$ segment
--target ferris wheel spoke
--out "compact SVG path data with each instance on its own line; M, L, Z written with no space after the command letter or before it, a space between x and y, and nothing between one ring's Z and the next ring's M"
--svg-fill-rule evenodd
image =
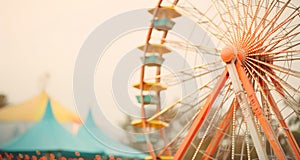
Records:
M239 0L236 0L235 10L237 14L237 22L238 20L237 25L237 33L238 37L237 42L241 42L243 33L242 32L244 25L243 27L242 20L242 16L241 18L242 13L241 15L240 5L238 1Z
M259 22L255 27L252 36L250 43L252 43L260 38L263 33L269 33L266 31L268 27L270 30L276 22L276 17L277 15L279 18L280 12L280 10L270 21L267 17L270 15L274 16L271 14L270 14L275 7L278 2L276 1L272 1L272 3L270 3L270 5L265 8L265 12ZM285 9L281 9L282 12ZM259 33L257 36L256 33ZM260 8L262 7L261 5Z
M296 61L300 60L300 57L294 58L284 58L287 56L283 57L275 57L277 58L272 61Z
M259 60L253 58L247 57L247 59L253 62L256 62L264 66L266 66L270 68L278 71L282 73L286 73L285 74L300 78L300 72L295 70L292 70L292 69L279 66L269 63Z
M300 46L300 40L298 39L293 41L291 40L295 38L299 36L298 35L293 37L292 37L285 42L287 43L285 44L283 43L276 46L271 49L268 50L268 51L277 49L286 50L292 49L294 48L298 48L299 44ZM290 44L290 45L287 46L286 44ZM300 28L300 25L299 26Z
M224 67L219 67L220 61L215 61L213 62L207 63L195 66L194 67L181 70L174 73L167 74L163 74L159 75L146 79L148 81L152 81L159 78L162 82L163 83L168 86L172 86L180 84L187 81L195 79L195 78L211 74L222 69L224 69Z
M215 120L217 116L222 108L229 95L231 85L229 85L228 84L227 89L224 96L223 97L221 102L218 106L216 110L215 110L213 115L211 119L207 121L210 121L208 123L208 127L207 125L204 133L205 134L203 134L201 139L192 158L193 159L195 159L200 150L201 147L208 134L208 133L214 125L214 123L217 121ZM207 118L205 119L207 120Z
M230 28L232 28L233 39L232 40L233 44L235 44L239 43L238 38L239 40L239 31L241 26L239 26L238 22L236 22L233 16L234 13L233 12L237 10L236 6L232 6L235 8L233 9L232 10L230 6L229 5L229 1L223 1L226 9L225 14L227 14L229 18L230 22L229 21L230 25L231 23ZM238 12L237 15L239 15ZM236 5L238 5L237 3Z
M265 93L270 93L268 86L272 86L268 80L267 82L266 76L262 74L255 70L254 69L252 66L248 65L246 65L246 69L247 69L251 76L254 80L255 81L259 91L261 93L263 101L267 103L268 106L272 106L274 112L279 111L277 107L275 107L275 101L272 100L274 100L271 95L272 94L267 94ZM257 76L254 75L254 71L255 73ZM281 117L281 115L279 112L278 115L279 113ZM274 104L271 103L273 103L274 101Z
M290 61L290 62L294 61L298 62L300 59L300 50L295 50L286 52L288 54L282 55L278 55L273 57L273 60L274 62L279 61Z
M167 149L168 148L176 143L177 142L180 141L181 137L184 133L191 125L195 119L197 114L201 111L199 110L198 110L195 115L191 118L189 120L176 135L175 137L174 135L174 139L173 137L171 141L170 139L170 141L158 155L162 155ZM174 147L176 147L176 151L178 149L177 146ZM178 144L175 144L176 145Z
M278 51L266 52L252 53L247 56L250 57L261 56L267 57L271 57L271 58L276 60L278 58L289 58L286 56L291 56L289 57L296 55L294 56L300 55L300 50L292 50L286 49L284 50ZM289 54L290 52L290 55L284 55L284 56L281 54ZM292 59L291 57L290 59ZM286 61L288 61L287 59Z
M234 106L234 101L233 101L230 106L229 111L228 109L227 113L219 126L217 131L214 135L211 141L211 143L209 143L209 145L206 149L202 158L202 160L207 160L212 156L214 155L216 151L218 146L225 134L225 133L229 126L231 122L232 114L233 116ZM237 109L239 105L237 105L236 108Z
M150 121L153 120L162 115L168 111L172 109L177 105L182 103L185 100L195 96L196 95L203 89L208 87L211 84L217 79L218 79L219 76L218 76L214 78L208 82L204 84L200 87L191 93L180 99L175 102L169 106L165 108L159 112L155 114L151 117L146 120ZM200 98L199 102L206 99L207 98L206 96L202 98L202 100Z
M261 29L262 31L265 30L260 28L263 27L263 28L267 26L267 25L264 24L268 21L267 18L271 11L275 8L276 2L277 1L273 1L268 5L270 6L267 6L263 9L265 9L265 13L263 14L262 18L259 19L261 19L254 29L252 36L252 38L249 38L253 40L252 41L256 40L253 38L257 35L254 34L259 33L257 32ZM260 7L262 10L262 6L257 6ZM247 28L247 26L243 26L246 28ZM261 3L259 2L258 2L259 4ZM250 34L249 35L250 37Z
M245 43L249 43L249 41L251 41L255 35L256 34L251 34L253 25L255 25L255 20L256 20L258 16L259 10L261 3L261 2L262 1L258 0L255 8L255 12L254 15L250 16L252 15L248 16L252 19L249 20L251 21L249 27L247 27L246 35L247 35L246 39L244 41ZM251 7L251 5L250 3L248 7Z
M256 33L258 33L258 28L259 30L260 25L257 26L256 30L254 30L254 33L256 34L252 34L251 38L248 39L247 43L253 44L247 47L251 48L249 49L251 50L254 48L256 48L262 45L267 39L268 38L281 27L285 24L294 19L295 18L290 18L285 20L278 25L277 24L275 28L273 28L275 25L277 21L282 14L286 7L289 3L289 0L275 15L272 19L268 21L264 28L263 27L257 36ZM264 23L267 20L265 19L264 18L260 21ZM262 35L265 34L264 36ZM257 12L256 14L258 14ZM251 25L250 27L252 27ZM250 34L249 32L248 34Z
M243 47L245 44L243 43L248 35L246 34L248 29L248 16L250 4L250 0L247 0L247 4L243 3L242 4L244 19L242 26L243 26L242 29L243 30L242 35L242 40L241 40Z
M199 44L191 44L186 42L178 41L167 40L166 39L165 44L170 46L171 47L181 49L187 51L191 51L200 54L205 54L219 57L220 55L216 53L219 53L219 50L215 48L210 47L201 45Z
M245 63L245 67L248 74L249 73L251 77L251 79L255 80L253 79L257 77L260 79L264 81L264 83L268 85L269 86L275 87L275 85L268 81L266 76L261 73L256 69L247 63Z
M194 6L191 3L187 5L191 5L189 7L181 6L178 5L177 7L183 10L181 11L183 12L190 17L191 17L201 26L203 26L203 29L207 31L209 33L214 37L220 41L223 42L225 41L225 43L228 42L232 42L229 37L230 37L229 30L224 31L218 26L221 26L217 24L210 18L204 13L199 10ZM214 17L212 18L217 18L215 17Z
M213 49L209 50L200 45L196 45L197 49L201 52L199 53L210 55L219 57L221 55L217 54L219 53L219 50L217 49Z
M276 2L279 3L284 3L284 4L280 9L280 10L276 12L276 13L266 26L269 26L269 31L268 29L267 33L271 31L271 29L275 26L277 27L281 25L279 24L280 25L276 24L276 23L282 15L288 6L291 1L292 0L288 0L284 2L278 1ZM297 10L294 10L294 14L296 11ZM293 13L289 16L287 17L290 17Z
M182 158L184 153L187 149L188 148L188 144L190 144L198 130L202 125L203 123L203 121L207 115L207 113L210 109L218 94L223 87L226 82L228 78L228 72L229 71L225 70L222 75L219 79L211 94L210 94L205 103L197 113L195 116L195 119L192 125L191 126L187 136L186 136L181 144L179 149L176 153L174 157L176 159L180 159Z
M254 44L252 41L253 45L249 47L251 51L254 48L261 46L265 41L266 43L266 40L282 27L286 24L294 20L296 16L299 16L300 12L297 12L295 11L296 14L291 16L291 17L285 20L279 24L278 25L277 24L275 28L271 27L267 30L266 29L266 34L262 37L258 36L253 40L258 40L256 41L255 42ZM263 33L262 31L261 33Z
M231 24L227 22L226 22L225 18L223 16L223 14L222 14L220 9L218 8L222 6L220 5L215 4L219 2L221 2L216 0L211 0L212 3L215 9L216 10L219 17L223 25L225 26L226 30L226 31L230 31L230 26L227 26ZM233 35L229 34L231 40L235 39L234 38Z
M268 123L268 122L264 114L263 115L264 112L261 107L258 99L256 95L254 90L253 85L249 80L246 75L245 71L240 62L239 62L235 65L238 74L240 78L248 97L251 105L252 111L254 112L255 116L260 123L262 128L264 132L266 137L270 143L271 146L274 151L277 158L282 159L286 159L285 154L278 140L278 139L275 138L275 133L270 123ZM254 130L255 126L253 126L249 128ZM256 147L255 145L257 153L258 148L257 145ZM247 125L251 125L250 123ZM255 134L251 134L251 136L253 135Z
M163 154L164 151L165 153L166 148L170 147L171 145L177 141L178 141L179 137L187 130L195 119L202 109L199 109L195 114L194 112L194 116L192 116L184 126L178 133L164 148L159 154L159 155ZM170 106L163 110L159 113L150 118L147 120L150 120L156 117L156 116L160 116L158 114L163 114L168 110L173 109L170 107L174 107L175 106ZM209 95L208 93L207 95L200 99L199 102L204 102L202 101L206 100ZM185 97L190 97L191 95L196 93L199 92L202 88L202 87L195 91L191 94ZM188 110L181 112L182 113L178 116L181 117L186 113L192 110ZM225 101L228 99L226 98L225 97L223 101ZM231 87L227 85L227 88L229 88ZM224 96L227 97L232 96L230 95L228 96ZM228 92L230 91L229 89ZM197 105L199 104L198 102ZM227 92L226 94L228 94ZM179 104L178 102L177 104Z
M283 36L279 36L279 38L273 39L269 42L264 45L258 47L248 51L249 56L256 55L260 54L260 51L263 50L264 50L264 53L271 53L275 51L277 49L281 49L281 51L277 51L274 53L281 53L282 50L283 52L296 46L298 45L288 46L287 47L285 43L282 43L286 40L291 41L292 38L294 38L300 34L300 32L297 33L290 35L288 35L288 33Z
M288 148L289 146L295 159L300 159L300 150L294 137L288 126L285 122L283 117L272 95L268 88L268 86L266 86L266 88L260 90L262 90L261 92L265 99L268 99L268 105L271 106L272 109L275 114L276 117L281 127L284 132L286 139L286 141L289 143Z
M278 107L269 90L268 85L263 85L266 84L265 80L263 81L259 81L252 73L252 78L254 78L262 96L262 97L269 107L270 105L272 109L275 114L277 119L287 138L286 139L289 144L288 147L290 147L292 151L293 155L295 159L299 159L300 157L299 148L295 139L289 128L285 122L283 117L281 113L278 108ZM262 77L264 76L258 73L260 77ZM249 70L248 66L247 69ZM262 87L263 86L265 87Z
M296 33L293 35L292 34L290 39L290 37L285 37L287 38L284 37L278 40L276 44L275 42L274 48L273 46L271 49L275 49L275 47L278 43L283 41L285 39L289 38L289 41L291 41L291 38L295 37L300 34L298 33L300 32ZM273 29L273 30L268 33L270 34L266 34L265 37L262 38L258 44L263 44L261 43L265 42L266 39L270 37L268 36L272 36L270 35L273 34L276 30L277 32L278 28L276 29L277 28ZM293 45L295 46L289 46L289 48L291 48L296 46L298 45ZM297 27L298 29L299 24ZM282 46L285 44L280 45Z
M276 75L275 72L269 69L267 70L250 61L247 61L248 64L253 66L257 69L258 69L270 77L270 78L274 84L274 86L278 86L283 89L282 85L283 86L287 86L286 87L291 90L295 93L298 93L299 91L283 80ZM283 95L284 95L283 92L279 91L278 93L282 94Z
M257 65L252 62L248 61L250 62L248 63L258 68L265 73L271 78L272 82L274 85L276 89L276 90L289 105L295 112L299 117L300 113L300 109L299 111L300 105L290 93L290 92L286 90L283 86L284 86L291 90L292 92L300 97L300 95L299 91L283 80L276 76L275 72L271 73L262 68L257 66Z
M288 49L295 47L294 45L290 46L289 44L288 46L285 44L294 43L298 43L296 42L300 40L293 40L300 34L299 27L300 29L300 24L296 24L295 26L292 26L293 28L286 32L285 33L284 35L279 35L272 38L269 43L271 43L265 47L268 47L267 52L281 48L290 48ZM297 33L294 33L295 32Z
M194 102L193 99L191 103L194 105L186 105L191 107L184 109L186 110L181 111L181 113L179 117L183 116L184 114L190 112L191 112L195 111L191 109L199 108L203 105L203 101L204 103L207 98L208 98L210 93L211 93L211 88L210 91L208 91L204 93L202 93L204 91L199 90L200 93L201 91L201 96L200 94L199 96L194 98ZM231 92L228 97L224 100L226 101L235 93ZM227 84L226 86L225 84L225 88L226 88L231 84ZM224 93L220 93L220 96L224 96ZM183 105L184 105L184 103L180 103Z

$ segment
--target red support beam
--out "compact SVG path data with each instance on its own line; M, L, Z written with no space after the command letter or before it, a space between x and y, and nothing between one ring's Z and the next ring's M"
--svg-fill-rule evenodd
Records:
M257 98L254 90L252 84L248 78L244 69L242 66L240 61L237 61L236 66L237 71L240 79L247 94L253 111L258 120L259 121L262 128L277 158L281 160L285 160L286 158L285 154L272 128L264 114L264 113L261 107Z
M192 141L197 133L199 129L202 125L207 115L215 100L216 99L228 78L228 73L227 68L220 77L220 78L215 87L212 91L210 95L208 97L205 103L201 108L192 125L189 130L188 134L186 135L179 148L174 156L174 158L175 160L179 160L183 159L183 157L186 151L190 145Z
M232 119L234 109L234 105L236 105L236 109L238 109L239 105L237 102L237 101L234 100L229 110L224 119L220 125L219 129L217 131L210 142L209 146L206 148L205 152L202 157L202 160L209 160L215 153L218 147L220 142L222 139L231 122L231 117Z
M280 124L284 131L287 138L288 146L291 147L293 154L295 159L300 159L300 152L299 147L296 140L295 139L293 135L289 129L288 125L286 124L282 115L273 97L268 88L264 88L264 93L267 97L272 109L276 116ZM266 84L265 86L267 87Z

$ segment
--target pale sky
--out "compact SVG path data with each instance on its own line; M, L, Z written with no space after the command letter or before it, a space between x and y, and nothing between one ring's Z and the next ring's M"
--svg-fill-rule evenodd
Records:
M99 26L111 18L120 14L137 9L148 8L155 7L156 1L144 0L111 0L107 1L101 0L91 0L87 1L75 0L10 0L8 1L0 0L0 71L1 75L0 84L0 93L6 94L9 102L12 104L17 104L22 102L39 94L43 90L42 79L47 73L51 76L46 84L45 90L48 94L65 106L76 112L76 107L73 96L73 76L76 59L83 44L91 33ZM96 105L87 103L86 108ZM108 127L112 124L101 124ZM85 116L86 112L81 115Z
M107 1L99 0L79 1L81 0L45 0L41 1L37 0L28 0L24 1L18 0L12 0L10 1L1 1L0 10L0 58L0 71L1 75L0 84L0 92L6 94L10 103L14 104L19 103L40 93L42 89L41 80L46 73L49 73L50 78L46 85L46 90L50 96L56 99L64 105L70 108L74 109L72 86L73 71L76 58L82 44L93 30L107 20L112 17L127 11L143 8L149 8L155 5L155 1L143 0L130 0L126 1L114 0Z

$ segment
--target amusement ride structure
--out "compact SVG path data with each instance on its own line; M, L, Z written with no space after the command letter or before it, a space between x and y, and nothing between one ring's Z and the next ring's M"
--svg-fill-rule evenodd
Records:
M300 3L289 0L284 1L278 0L211 0L207 3L200 1L159 0L156 7L148 10L153 16L144 45L138 47L143 53L139 83L132 85L141 92L136 97L141 108L141 119L132 121L133 126L141 128L146 136L145 140L150 156L145 159L162 159L210 159L300 159L300 153L299 146L287 122L292 117L300 118L300 74L298 70L300 66ZM188 16L197 26L198 24L206 35L198 35L191 30L191 37L175 38L176 33L171 30L177 26L176 20ZM164 106L162 93L174 86L184 87L189 81L193 81L197 86L186 89L186 93L169 105ZM191 59L195 61L183 66L182 70L170 71L164 74L164 61L175 60L178 65L185 63L170 57L176 52L182 54L183 59ZM171 124L180 118L184 120L184 124L180 128L176 135L169 136L165 129L175 127ZM164 145L159 147L152 143L151 136L154 130L158 132ZM173 110L178 114L169 122L164 121L167 113ZM149 116L145 112L150 105L156 107L155 113ZM188 39L194 36L202 40L196 43Z

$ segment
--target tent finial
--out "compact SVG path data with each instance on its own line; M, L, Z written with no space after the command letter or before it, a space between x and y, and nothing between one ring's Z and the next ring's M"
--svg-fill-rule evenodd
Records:
M39 89L40 87L42 91L45 92L46 90L46 88L48 84L50 79L50 75L49 72L46 71L46 72L41 75L39 79Z

